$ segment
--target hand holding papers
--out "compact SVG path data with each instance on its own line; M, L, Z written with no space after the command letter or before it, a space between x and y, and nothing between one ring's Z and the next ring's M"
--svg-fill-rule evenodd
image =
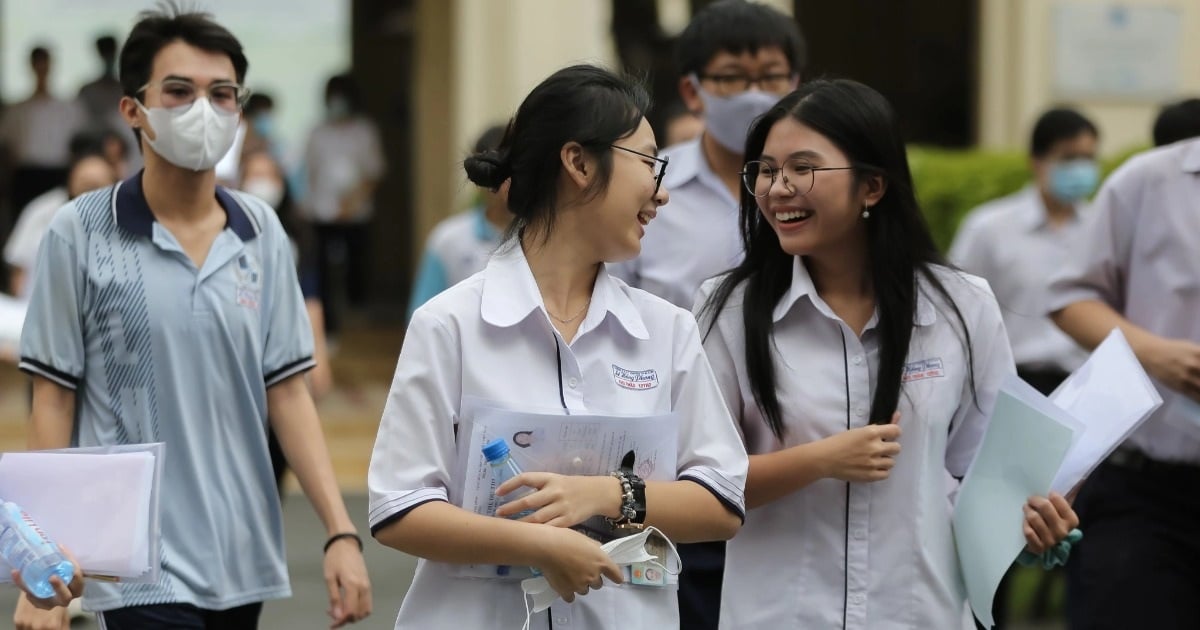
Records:
M982 623L991 628L992 601L1001 577L1024 547L1021 510L1029 496L1046 496L1051 490L1066 495L1152 413L1162 402L1119 330L1114 330L1083 365L1048 400L1014 376L1002 387L986 435L959 492L953 518L956 545L971 607Z
M156 581L159 562L157 493L161 469L162 444L0 454L0 497L20 504L57 542L70 549L88 577L133 582ZM0 581L8 581L10 569L0 565Z
M1026 544L1022 529L1022 509L1030 496L1047 494L1052 481L1081 427L1079 423L1013 374L1001 388L985 437L959 491L953 517L955 541L971 607L986 628L994 625L991 613L994 594L1004 574Z

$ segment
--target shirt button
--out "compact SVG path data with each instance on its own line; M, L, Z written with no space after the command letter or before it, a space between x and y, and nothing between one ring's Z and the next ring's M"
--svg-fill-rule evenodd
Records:
M862 605L865 601L865 595L855 593L851 598L853 603L857 605Z
M576 388L578 384L578 380L573 377L568 380L568 385L571 389L575 389Z
M858 417L861 418L865 416L866 411L865 407L860 405L856 407L855 412Z
M853 361L854 365L861 365L863 361L863 357L861 355L857 355L853 357Z

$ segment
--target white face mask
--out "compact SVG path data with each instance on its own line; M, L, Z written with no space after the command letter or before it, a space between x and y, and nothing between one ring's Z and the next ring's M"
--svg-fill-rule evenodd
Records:
M750 90L726 97L711 94L700 86L699 80L693 75L692 81L704 105L705 133L709 134L716 142L729 151L739 154L743 153L749 129L754 120L768 111L780 100L780 96L771 93L754 90Z
M221 111L213 108L208 98L199 98L191 105L170 109L157 107L147 108L140 103L137 104L146 116L154 135L153 139L146 135L147 141L156 153L169 162L181 168L199 171L211 170L230 149L235 141L240 117L238 113Z
M254 177L248 179L243 183L242 190L247 193L257 197L268 203L273 208L278 208L283 199L284 193L284 184L278 180L268 177Z
M615 539L601 546L617 566L624 566L639 563L647 563L657 567L666 573L677 575L682 567L682 562L673 544L660 531L653 527L646 527L643 531L635 535ZM521 587L526 598L527 614L524 629L528 628L533 614L548 609L559 596L543 576L522 580ZM658 558L647 550L647 541L653 535L666 542L665 565L659 562Z

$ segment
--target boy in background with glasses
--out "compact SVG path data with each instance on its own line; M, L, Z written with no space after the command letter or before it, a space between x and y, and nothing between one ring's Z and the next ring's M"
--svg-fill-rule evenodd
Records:
M647 227L640 257L613 267L613 272L633 285L690 310L701 282L736 265L742 257L738 218L745 137L752 121L798 85L805 61L805 43L794 19L769 6L743 0L719 0L698 12L678 39L676 49L680 95L686 107L704 120L705 130L699 138L667 149L663 154L672 163L664 184L671 192L670 202L660 210L657 219ZM680 546L684 567L679 587L681 628L704 630L717 627L724 558L724 542Z
M18 367L34 377L29 446L35 449L165 442L159 580L153 584L87 584L83 601L107 630L146 628L256 628L264 600L290 597L282 534L282 518L267 447L268 421L329 535L323 554L333 627L362 619L371 611L370 588L357 535L340 496L318 418L302 374L313 367L313 342L288 240L273 209L262 200L216 186L214 167L233 142L247 93L242 86L248 64L237 39L205 15L172 10L141 15L120 55L121 115L139 137L146 168L124 182L79 196L57 213L41 245ZM23 594L13 620L19 630L66 627L63 601L32 600Z

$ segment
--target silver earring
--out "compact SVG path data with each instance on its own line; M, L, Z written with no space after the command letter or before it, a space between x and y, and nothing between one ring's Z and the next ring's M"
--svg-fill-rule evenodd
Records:
M868 205L864 205L864 209L861 215L863 219L869 219L870 215L870 206Z

